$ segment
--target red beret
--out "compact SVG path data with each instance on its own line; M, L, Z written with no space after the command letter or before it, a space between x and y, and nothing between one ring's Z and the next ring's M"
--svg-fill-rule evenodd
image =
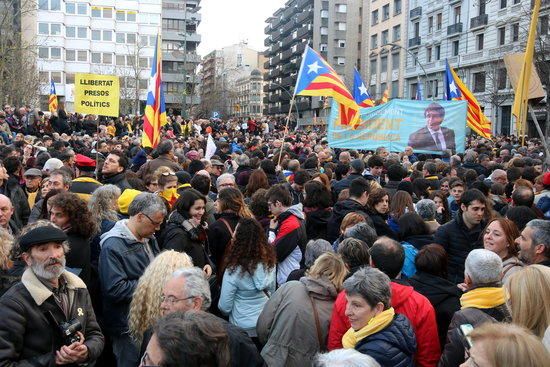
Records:
M546 172L543 177L543 185L546 186L550 186L550 172Z
M76 154L75 157L75 163L78 168L84 170L94 170L96 166L96 161L88 157L81 154Z

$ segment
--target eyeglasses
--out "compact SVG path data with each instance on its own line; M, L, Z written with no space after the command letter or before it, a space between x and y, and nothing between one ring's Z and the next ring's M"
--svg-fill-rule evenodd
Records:
M158 367L160 366L156 365L151 364L151 361L148 355L148 352L146 351L141 359L139 367Z
M156 227L160 226L162 224L162 220L161 222L156 222L152 219L146 214L144 213L140 213L142 214Z
M220 184L219 187L234 187L234 183L222 183L224 184Z
M167 296L161 295L163 296L160 296L161 303L165 302L171 305L175 304L175 303L195 298L195 296L191 296L184 298L179 298L172 296Z

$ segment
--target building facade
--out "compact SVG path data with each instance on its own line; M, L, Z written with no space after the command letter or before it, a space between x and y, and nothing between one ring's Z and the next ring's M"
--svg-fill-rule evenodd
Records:
M250 74L239 78L235 82L235 95L230 100L230 115L236 117L244 118L249 117L257 119L262 117L263 109L263 76L261 71L255 68Z
M413 0L410 6L408 26L409 35L408 40L409 52L406 63L406 78L404 98L410 99L415 97L419 83L423 84L423 95L425 99L444 99L444 75L446 59L455 69L462 80L476 96L486 115L492 122L494 133L508 135L514 133L511 111L514 95L503 59L504 55L524 51L529 27L531 0L501 0L497 1L475 0L451 0L445 3L433 0ZM544 0L539 21L539 36L548 42L548 14L550 10L550 1ZM550 53L550 47L546 46L546 53Z

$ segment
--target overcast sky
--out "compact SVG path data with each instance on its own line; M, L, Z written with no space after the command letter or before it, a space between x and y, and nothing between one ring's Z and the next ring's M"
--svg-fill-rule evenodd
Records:
M258 51L265 51L264 41L265 37L264 30L266 26L265 20L273 14L278 8L282 7L287 0L202 0L200 3L202 20L197 30L201 36L201 42L198 49L198 53L203 56L214 50L237 43L242 40L247 40L250 47Z

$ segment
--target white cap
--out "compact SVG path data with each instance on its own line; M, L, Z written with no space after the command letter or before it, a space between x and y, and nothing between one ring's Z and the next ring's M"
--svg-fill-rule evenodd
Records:
M63 162L57 158L51 158L47 160L42 170L44 172L48 172L48 173L60 168L63 167Z

